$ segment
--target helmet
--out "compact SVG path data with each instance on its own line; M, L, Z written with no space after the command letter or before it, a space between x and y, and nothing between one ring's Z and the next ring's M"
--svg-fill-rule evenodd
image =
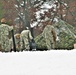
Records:
M2 22L6 23L6 19L4 18L2 18L1 21Z
M26 27L27 30L29 30L29 27Z

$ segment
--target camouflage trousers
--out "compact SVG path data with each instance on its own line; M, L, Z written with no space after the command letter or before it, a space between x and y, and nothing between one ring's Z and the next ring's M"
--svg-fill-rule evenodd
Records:
M0 39L2 41L0 43L1 47L1 51L4 52L9 52L10 51L10 47L9 40L8 36L4 36Z
M28 38L22 37L20 39L20 43L21 47L20 48L25 50L29 50L30 48L28 40Z
M20 39L16 39L15 37L15 39L16 51L18 51L19 53L20 49ZM13 41L11 37L10 42L10 49L14 50L13 45Z

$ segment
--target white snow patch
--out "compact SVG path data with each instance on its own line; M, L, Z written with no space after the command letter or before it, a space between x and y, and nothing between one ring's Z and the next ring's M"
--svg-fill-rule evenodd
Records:
M31 25L30 23L31 27L37 26L38 22L33 22Z
M68 51L66 50L58 50L44 51L40 52L40 51L33 52L31 51L32 52L28 51L19 52L13 53L15 52L9 53L1 53L0 51L0 75L76 75L76 51L75 49L73 50Z
M54 18L53 22L54 21L55 22L59 22L57 18Z
M28 51L24 52L26 51L20 52L16 52L14 53L15 52L9 53L1 53L0 51L0 74L3 75L52 75L50 74L55 75L76 75L76 50L66 51L68 50L53 50L49 51L45 51L39 52L41 51L32 52Z

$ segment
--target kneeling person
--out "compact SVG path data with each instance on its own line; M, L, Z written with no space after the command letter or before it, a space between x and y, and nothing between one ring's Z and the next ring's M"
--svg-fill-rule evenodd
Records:
M20 51L20 34L18 33L14 35L16 48L17 51ZM12 50L13 50L13 42L11 37L10 41L10 45Z

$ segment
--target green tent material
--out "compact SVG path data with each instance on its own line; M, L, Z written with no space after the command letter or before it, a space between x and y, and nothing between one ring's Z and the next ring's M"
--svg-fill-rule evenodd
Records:
M66 22L60 19L59 22L58 22L52 25L55 27L55 28L57 36L57 37L60 39L56 41L56 49L73 49L73 44L76 43L76 31L74 27ZM40 35L38 35L35 39L36 44L38 49L47 49L45 42L44 36L43 38L41 33ZM50 37L49 36L49 38L50 38Z

